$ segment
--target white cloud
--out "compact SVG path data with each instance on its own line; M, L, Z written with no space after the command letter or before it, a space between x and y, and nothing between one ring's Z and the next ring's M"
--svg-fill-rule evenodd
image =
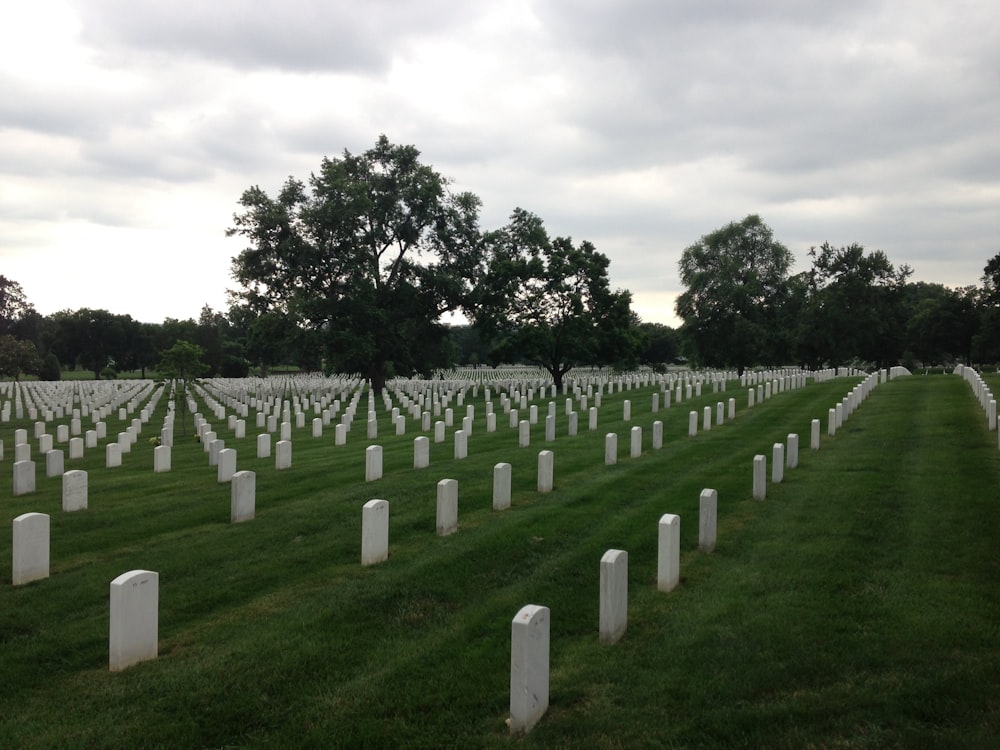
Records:
M150 320L197 316L202 304L224 308L230 258L241 246L223 235L242 191L253 184L274 192L289 175L306 179L323 157L365 150L383 132L394 142L412 143L456 187L482 196L484 226L500 226L517 205L541 215L551 234L591 240L611 258L612 283L631 290L640 316L671 322L672 297L680 290L676 265L683 248L724 224L758 212L804 266L809 245L861 243L915 269L915 278L955 285L977 283L985 262L997 252L996 228L1000 223L1000 99L1000 14L991 3L874 2L802 3L797 1L672 3L523 0L491 3L435 2L155 2L151 0L37 0L16 7L0 30L0 262L43 313L66 307L101 307ZM141 281L151 257L158 265L153 286Z

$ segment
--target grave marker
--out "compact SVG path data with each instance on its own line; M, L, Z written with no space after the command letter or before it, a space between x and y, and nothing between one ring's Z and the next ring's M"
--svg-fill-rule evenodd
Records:
M504 510L510 508L511 502L512 467L510 463L503 463L498 463L494 466L493 481L493 510Z
M233 473L231 481L231 523L238 523L255 519L255 499L256 477L255 472L245 470Z
M436 523L436 532L438 536L447 536L457 531L458 500L458 482L454 479L442 479L437 484Z
M663 514L659 520L658 529L657 588L663 592L670 592L679 584L680 528L680 516L673 514Z
M626 550L609 549L602 557L600 563L600 590L599 625L600 643L611 645L616 643L625 635L627 624L628 602L628 558Z
M87 509L88 503L88 475L86 471L80 470L71 470L64 473L62 477L62 511L67 512L73 512Z
M134 570L122 574L110 582L109 671L120 671L138 662L155 659L158 652L158 573L145 570Z
M717 539L717 490L707 488L702 490L699 500L699 550L706 553L713 553Z
M549 703L549 664L550 612L548 608L540 605L525 605L512 620L511 645L510 693L510 716L508 723L511 734L520 734L529 732L546 711Z
M50 516L44 513L30 512L18 516L13 519L12 538L12 585L17 586L49 577L50 555Z
M388 560L388 532L389 506L387 501L382 499L372 499L363 505L362 522L361 565L367 566Z

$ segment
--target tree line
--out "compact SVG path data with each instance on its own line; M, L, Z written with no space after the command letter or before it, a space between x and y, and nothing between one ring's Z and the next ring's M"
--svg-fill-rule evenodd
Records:
M546 369L558 386L569 369L580 366L663 367L672 363L717 367L794 364L816 367L854 362L872 366L1000 361L1000 254L987 263L981 286L956 289L910 281L911 268L894 266L883 252L826 244L810 249L811 269L791 275L792 255L758 216L752 215L707 234L683 251L678 267L684 290L675 304L680 328L642 321L631 309L631 293L610 287L608 258L588 241L550 235L540 217L518 206L503 227L487 230L479 225L480 198L469 192L451 193L448 180L420 160L416 147L391 144L383 134L368 152L324 159L307 181L290 177L273 197L256 185L243 192L227 234L243 238L248 245L232 260L233 289L226 313L203 307L199 318L151 324L99 309L66 310L46 317L36 313L17 282L0 276L0 376L34 373L55 380L63 368L82 368L107 378L122 370L146 375L178 341L198 347L204 375L236 377L286 364L308 371L359 373L378 391L393 376L429 375L455 365L533 364ZM449 327L442 318L458 312L469 324Z

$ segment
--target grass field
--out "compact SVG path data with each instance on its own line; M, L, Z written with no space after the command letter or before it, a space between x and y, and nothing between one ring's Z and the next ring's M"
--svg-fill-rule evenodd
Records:
M650 414L650 388L605 397L598 429L567 438L562 396L558 403L557 441L545 443L542 423L532 427L532 446L523 449L501 413L496 434L487 434L481 395L467 460L453 460L451 428L446 443L431 445L430 468L412 470L413 420L405 437L383 437L385 477L364 483L364 419L357 419L345 446L334 446L332 424L319 440L297 429L291 470L276 472L272 459L255 459L255 428L237 442L221 422L216 431L239 453L238 468L257 471L257 518L244 524L229 524L229 487L218 483L201 445L177 431L170 474L153 474L151 436L157 434L167 406L164 398L121 468L105 470L103 446L65 467L89 470L89 509L62 513L59 478L47 479L40 459L36 494L12 498L9 479L0 496L7 519L31 510L51 513L51 577L22 587L11 587L9 532L0 541L0 747L672 748L987 748L1000 746L1000 517L1000 452L969 386L956 375L905 377L879 386L833 438L826 435L826 414L858 380L838 379L778 394L750 410L739 385ZM528 736L511 739L507 731L511 618L528 602L551 608L551 687L549 712ZM143 567L160 574L159 658L116 673L108 672L108 583L122 572ZM610 547L629 554L629 620L626 637L613 647L598 640L598 561ZM800 464L760 502L751 499L752 459L792 432L800 434ZM655 590L657 521L664 512L681 515L681 585L668 595ZM376 566L360 567L361 505L375 497L390 501L390 560ZM719 543L711 555L697 552L699 492L707 486L719 491ZM435 484L446 476L459 482L459 532L435 536ZM687 411L736 397L737 419L689 438ZM492 511L492 466L500 460L513 464L513 508ZM555 453L555 492L535 492L537 452ZM644 427L644 455L628 458L628 429ZM605 433L618 433L619 462L603 465ZM664 420L664 449L648 448L653 419ZM809 422L822 419L822 450L809 450ZM2 424L8 478L15 426ZM379 435L393 432L379 403ZM632 399L632 421L622 421L622 399Z

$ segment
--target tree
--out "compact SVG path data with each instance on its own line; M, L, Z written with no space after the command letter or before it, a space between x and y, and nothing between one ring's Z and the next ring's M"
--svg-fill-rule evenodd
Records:
M176 402L182 418L182 432L186 433L187 393L187 386L191 381L195 381L206 371L207 366L203 360L204 350L196 344L183 340L179 340L169 349L162 352L161 360L156 369L162 377L175 380L177 388Z
M0 334L8 334L15 335L19 332L15 330L19 321L29 314L35 311L28 301L21 285L17 282L0 275Z
M560 237L550 240L540 218L522 209L516 209L506 227L491 233L485 239L487 266L477 289L476 308L473 315L477 329L493 346L493 361L527 361L545 368L551 375L556 386L561 388L563 377L572 367L583 364L625 364L634 358L638 340L630 311L631 295L626 291L611 291L608 277L609 259L586 240L575 246L570 238Z
M979 293L978 326L972 342L972 356L977 363L993 363L1000 362L1000 252L987 262L982 279L982 289Z
M883 251L867 252L857 243L839 249L825 242L821 247L809 249L814 264L808 275L807 336L815 349L826 354L825 361L839 363L860 359L882 367L898 362L904 351L906 326L905 285L912 271L906 264L896 269Z
M41 363L36 347L32 342L17 339L9 334L0 334L0 376L7 377L13 377L16 381L21 373L30 374L37 373Z
M373 148L357 156L345 151L340 159L323 159L319 173L310 176L309 185L290 177L274 199L257 186L244 192L228 236L239 235L251 242L233 261L233 276L242 288L234 294L258 314L269 312L288 315L322 334L327 369L362 373L380 393L390 370L403 376L441 364L447 333L439 321L441 315L465 305L479 266L478 198L470 193L448 194L444 177L419 161L416 147L392 145L383 134Z
M684 334L701 364L712 366L735 365L741 373L746 366L760 362L774 363L788 356L780 326L782 307L789 295L788 274L793 258L785 246L774 240L772 230L755 215L749 215L739 223L733 222L705 236L684 250L679 264L681 280L686 289L678 298L675 307L677 314L684 322Z
M643 322L638 326L643 338L640 359L642 364L659 368L677 361L680 354L680 344L676 329L659 323Z
M950 289L942 285L920 282L907 284L905 290L907 313L906 342L905 349L917 360L925 364L953 362L957 360L970 363L972 343L979 321L979 312L976 306L977 289L973 287L958 289Z

